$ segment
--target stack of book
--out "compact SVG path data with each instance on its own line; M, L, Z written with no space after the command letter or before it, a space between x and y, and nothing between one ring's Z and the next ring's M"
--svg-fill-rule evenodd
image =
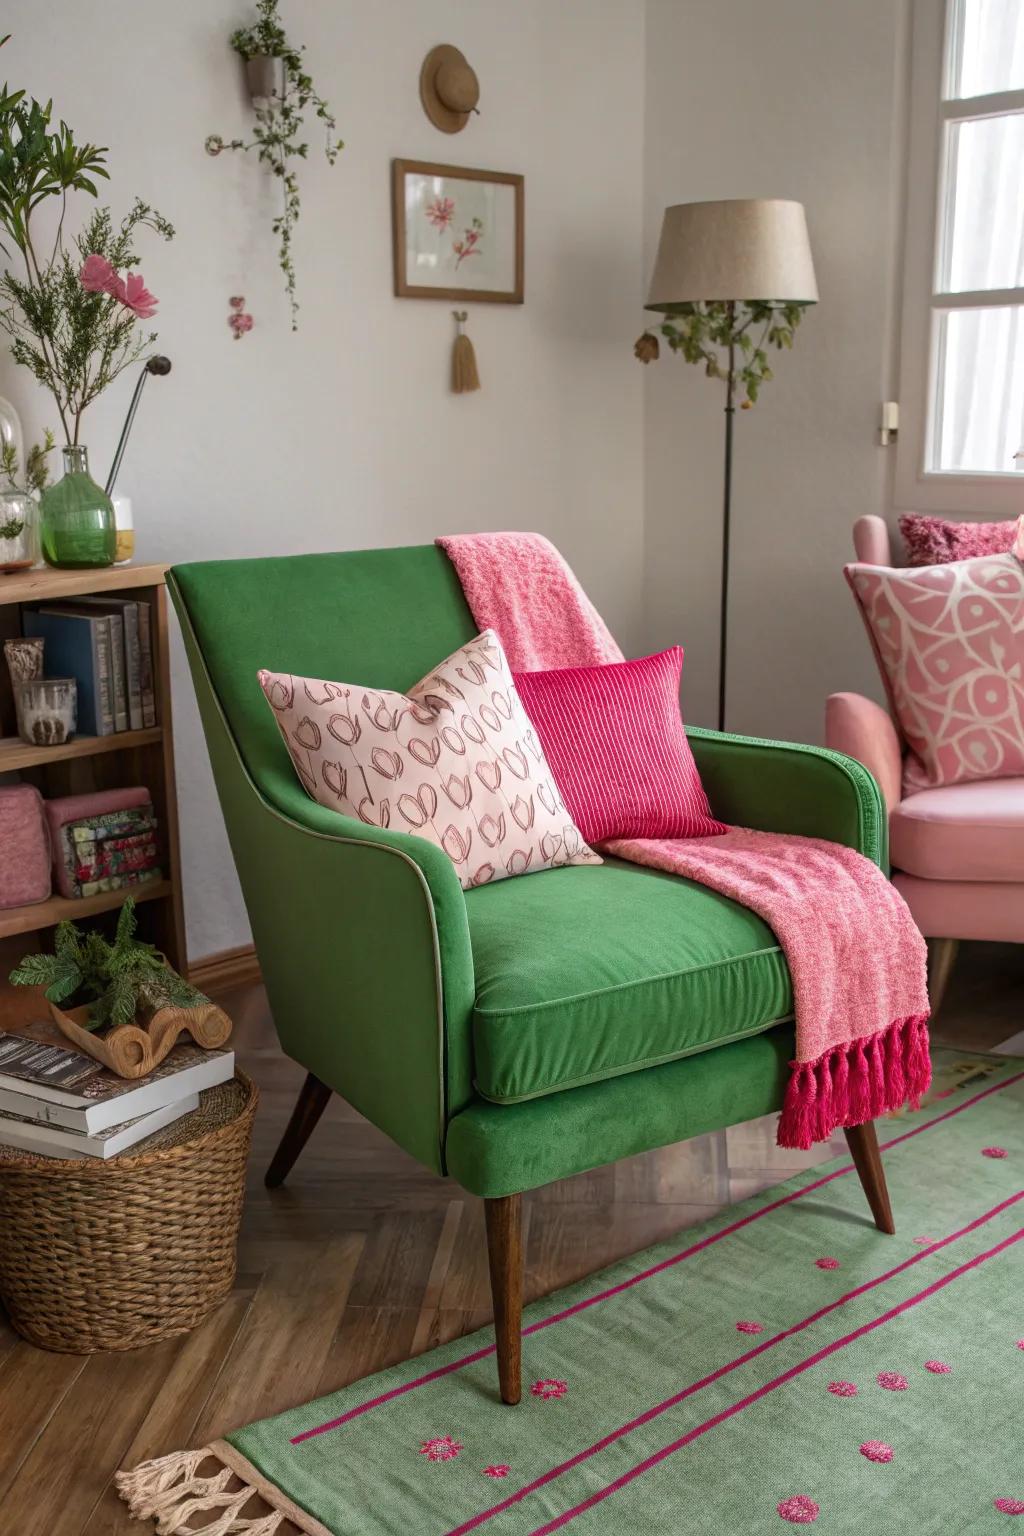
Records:
M142 1150L145 1140L197 1108L200 1093L234 1076L234 1056L231 1050L203 1050L190 1042L178 1044L146 1079L123 1080L85 1055L50 1041L50 1025L29 1025L22 1034L0 1033L0 1144L38 1155L64 1159L92 1157L106 1160L128 1149Z
M74 678L77 683L79 734L99 736L156 726L150 603L113 597L84 597L69 601L22 608L24 636L44 638L46 676Z

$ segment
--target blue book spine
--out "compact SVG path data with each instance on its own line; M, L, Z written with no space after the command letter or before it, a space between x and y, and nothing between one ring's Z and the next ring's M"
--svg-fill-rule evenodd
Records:
M114 723L111 701L109 656L104 669L101 648L104 642L109 649L109 633L103 621L96 617L23 609L23 632L28 637L42 637L44 641L44 675L51 677L74 677L77 684L77 734L102 736L113 733Z

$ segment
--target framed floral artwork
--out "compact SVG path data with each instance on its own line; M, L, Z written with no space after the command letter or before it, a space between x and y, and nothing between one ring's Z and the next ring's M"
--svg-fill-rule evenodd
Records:
M395 295L402 297L517 303L524 299L524 178L520 175L395 159L392 170Z

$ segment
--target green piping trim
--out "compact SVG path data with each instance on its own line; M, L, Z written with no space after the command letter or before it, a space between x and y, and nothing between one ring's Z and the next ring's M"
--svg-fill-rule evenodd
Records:
M644 1070L686 1058L763 1033L781 1024L793 1021L795 1015L791 1013L782 1017L701 1045L600 1071L566 1081L561 1081L525 1094L498 1098L484 1092L474 1078L474 1087L481 1098L497 1106L511 1106L559 1092Z
M412 868L419 881L427 909L430 925L434 960L438 1031L438 1054L439 1108L438 1144L441 1166L446 1174L445 1145L448 1121L447 1084L447 1022L444 1010L439 938L435 911L428 883L419 865L405 852L382 841L356 838L346 835L334 836L306 827L283 814L267 801L250 775L213 683L184 599L174 580L173 571L169 569L164 580L170 590L179 621L192 644L217 714L236 757L242 775L263 809L277 820L305 836L324 841L373 849L397 856Z
M482 1009L474 1007L474 1014L476 1018L496 1019L510 1017L520 1014L541 1012L546 1010L651 984L671 981L680 977L704 973L724 966L736 964L764 955L773 955L781 952L781 947L777 945L739 955L723 957L717 961L656 975L594 989L587 992L534 1004L524 1004L504 1009Z

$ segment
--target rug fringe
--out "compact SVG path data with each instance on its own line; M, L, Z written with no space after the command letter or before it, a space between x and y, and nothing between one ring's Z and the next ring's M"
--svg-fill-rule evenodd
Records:
M907 1102L915 1110L932 1081L926 1013L899 1019L874 1035L828 1051L812 1063L793 1062L777 1133L778 1146L806 1151L816 1142L825 1140L837 1129L859 1125L901 1108Z
M219 1460L211 1447L175 1453L141 1464L130 1472L118 1472L115 1477L116 1488L136 1519L154 1519L157 1536L249 1536L274 1536L286 1517L280 1509L250 1518L242 1517L241 1510L259 1491L253 1486L244 1482L240 1488L229 1490L228 1486L235 1474L227 1465L210 1475L200 1476L197 1469L209 1459ZM213 1522L195 1528L190 1524L193 1515L219 1511Z

